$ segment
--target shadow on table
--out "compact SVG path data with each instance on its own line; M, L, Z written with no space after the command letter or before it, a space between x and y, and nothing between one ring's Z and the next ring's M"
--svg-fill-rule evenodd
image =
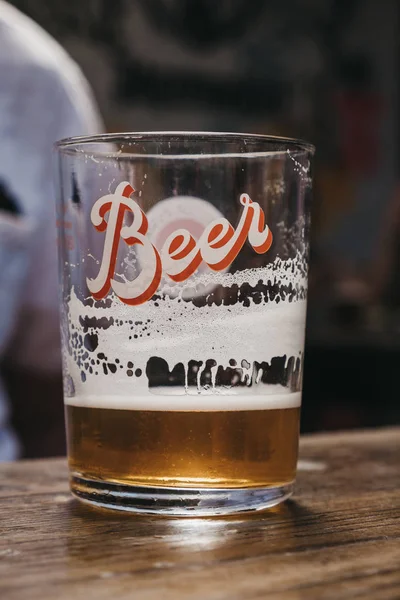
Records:
M125 572L142 572L150 569L179 568L197 569L209 563L240 560L294 551L301 547L305 527L321 526L323 515L314 513L293 499L281 505L255 514L207 518L177 518L131 515L92 508L72 500L68 507L69 529L67 540L68 555L71 568L93 568L96 572L105 573L104 577L112 577Z

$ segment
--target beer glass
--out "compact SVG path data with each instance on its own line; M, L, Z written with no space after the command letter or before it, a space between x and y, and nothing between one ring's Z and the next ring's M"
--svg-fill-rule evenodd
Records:
M305 327L310 214L312 145L298 140L243 134L169 132L117 134L69 139L58 142L59 197L57 205L63 361L69 467L73 495L96 506L135 512L180 515L212 515L264 509L282 501L292 494L297 462Z

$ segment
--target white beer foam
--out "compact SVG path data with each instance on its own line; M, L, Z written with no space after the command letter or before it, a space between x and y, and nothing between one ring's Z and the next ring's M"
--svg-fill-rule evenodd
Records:
M81 342L74 349L75 357L64 352L64 367L73 382L66 394L68 403L80 402L86 398L105 398L105 402L118 403L116 396L125 398L122 402L133 406L136 401L141 405L144 401L148 409L163 403L149 388L146 370L147 361L154 356L166 361L170 371L181 362L187 375L189 361L202 361L198 374L199 385L196 393L201 392L200 379L206 360L213 359L218 366L228 367L235 361L248 387L237 388L241 395L244 390L256 395L246 396L245 405L273 402L258 397L259 384L250 386L254 362L270 362L274 356L301 357L304 345L306 299L289 300L278 292L276 299L257 303L250 297L248 307L240 303L198 306L184 300L190 295L190 287L222 284L227 287L240 286L245 282L253 287L260 281L306 288L306 277L301 267L303 262L297 259L284 261L278 259L266 267L243 270L235 273L208 273L196 276L180 287L167 285L156 294L162 298L133 307L123 303L112 294L108 298L109 307L84 306L72 289L68 307L68 326L70 335L85 337L86 330L81 319L113 319L107 329L88 327L87 333L97 335L98 345L94 352L86 352ZM105 364L113 364L113 372L98 363L98 352L106 355ZM211 367L211 389L215 399L215 378L218 367ZM242 401L231 392L228 400L243 406ZM215 401L200 394L199 404ZM186 402L185 398L179 397L175 405L180 406ZM228 401L226 396L220 397L218 406ZM187 401L195 402L190 394ZM249 367L243 367L243 359ZM173 288L173 297L169 294Z
M242 393L233 394L231 389L218 393L179 394L177 388L159 388L157 393L140 396L129 396L117 395L113 396L103 395L82 395L66 398L66 404L78 407L97 408L123 410L182 411L233 411L256 410L286 409L300 407L301 403L301 392L290 393L282 386L276 385L262 385L263 393L254 394L244 388Z

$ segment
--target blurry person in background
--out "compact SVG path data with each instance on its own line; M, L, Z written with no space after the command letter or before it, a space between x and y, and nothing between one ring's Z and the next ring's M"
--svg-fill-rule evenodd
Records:
M8 4L0 0L0 369L0 460L12 460L21 456L44 456L64 453L64 435L59 334L57 260L53 176L52 146L55 141L64 137L96 133L103 128L87 83L77 66L51 37L30 19Z

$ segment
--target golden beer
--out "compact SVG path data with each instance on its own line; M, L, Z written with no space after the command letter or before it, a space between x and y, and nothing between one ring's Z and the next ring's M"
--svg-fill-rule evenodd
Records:
M91 480L104 480L117 484L127 484L133 486L159 486L189 488L258 488L287 485L294 480L297 460L300 406L259 410L193 410L133 410L67 405L66 410L70 468L72 475Z

